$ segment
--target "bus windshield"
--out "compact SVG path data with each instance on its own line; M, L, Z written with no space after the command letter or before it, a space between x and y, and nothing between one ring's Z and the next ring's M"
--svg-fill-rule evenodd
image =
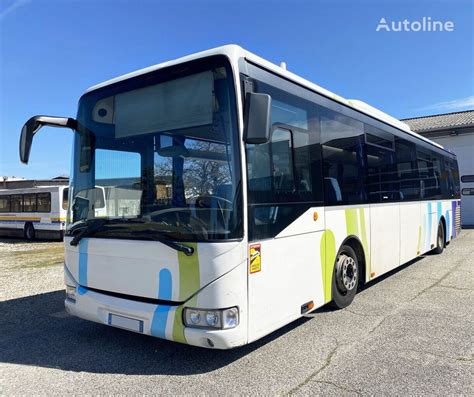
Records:
M149 239L154 237L185 241L206 241L242 238L242 199L239 145L236 122L234 86L230 67L222 57L214 57L149 73L92 91L81 98L78 115L78 132L75 136L68 228L67 234L73 234L74 229L83 223L96 219L104 220L93 234L98 237Z

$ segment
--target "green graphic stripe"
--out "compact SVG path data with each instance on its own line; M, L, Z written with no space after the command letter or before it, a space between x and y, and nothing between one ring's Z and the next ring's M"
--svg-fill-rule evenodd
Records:
M194 249L194 254L190 256L185 255L183 252L178 252L179 274L179 300L183 301L189 298L193 294L197 292L200 288L200 277L199 260L197 243L187 243L187 245ZM186 343L184 332L184 326L182 316L183 306L179 306L175 312L173 328L173 340L182 343ZM193 297L190 301L191 306L196 304L197 298Z
M336 246L335 239L334 235L332 231L328 229L323 234L321 240L320 252L321 256L322 272L323 277L324 299L324 303L331 301L332 297L331 289L332 285L332 281L333 269L336 257Z
M346 209L345 212L346 222L347 236L352 235L358 236L358 229L357 214L357 210L355 209Z
M186 244L194 249L194 254L190 256L185 255L183 252L178 251L179 273L180 286L179 293L179 300L183 301L189 298L193 294L200 289L200 277L199 260L197 247L197 243L188 243Z
M172 337L173 341L183 343L187 343L185 336L183 320L183 311L184 305L181 305L176 309L175 314L173 326L173 330ZM188 303L190 307L195 307L197 304L197 296L192 297Z

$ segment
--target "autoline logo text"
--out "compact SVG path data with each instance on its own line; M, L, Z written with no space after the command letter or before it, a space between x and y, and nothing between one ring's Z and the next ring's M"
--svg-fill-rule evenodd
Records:
M424 17L420 20L409 21L407 19L395 21L386 20L383 16L379 22L376 29L377 32L381 31L394 32L454 32L454 23L451 21L444 21L432 20L431 17Z

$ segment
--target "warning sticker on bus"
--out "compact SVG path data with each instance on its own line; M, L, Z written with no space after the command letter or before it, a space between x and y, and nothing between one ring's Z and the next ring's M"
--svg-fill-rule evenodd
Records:
M250 246L249 254L250 268L250 273L255 273L260 271L261 269L261 245L259 244L254 244Z

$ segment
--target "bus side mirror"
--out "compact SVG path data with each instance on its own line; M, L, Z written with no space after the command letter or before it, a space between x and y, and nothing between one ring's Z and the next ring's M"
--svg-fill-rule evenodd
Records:
M267 143L270 137L271 121L271 99L270 95L258 93L247 93L245 104L245 120L244 141L248 144L260 144Z
M76 129L76 120L71 118L44 116L33 116L25 123L21 131L20 143L19 148L21 163L28 164L33 139L34 135L44 126L48 126L66 128Z

